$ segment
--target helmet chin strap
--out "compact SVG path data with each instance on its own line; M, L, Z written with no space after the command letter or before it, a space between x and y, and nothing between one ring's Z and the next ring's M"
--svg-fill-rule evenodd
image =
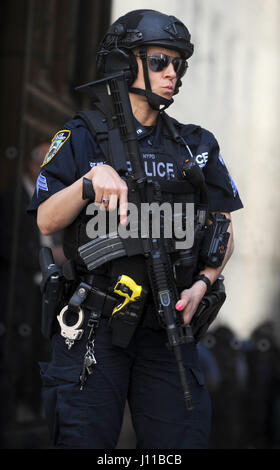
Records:
M169 99L164 98L159 95L152 92L151 87L149 76L147 60L147 48L140 48L139 55L142 61L145 84L145 90L137 88L131 87L129 89L130 92L136 94L146 97L148 102L150 106L153 110L162 111L166 109L174 102L173 98Z

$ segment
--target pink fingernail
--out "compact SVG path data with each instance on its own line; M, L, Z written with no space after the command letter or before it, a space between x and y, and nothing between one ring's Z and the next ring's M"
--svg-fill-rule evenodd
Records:
M176 309L180 311L180 309L181 311L183 307L182 304L180 304L180 303L176 305Z

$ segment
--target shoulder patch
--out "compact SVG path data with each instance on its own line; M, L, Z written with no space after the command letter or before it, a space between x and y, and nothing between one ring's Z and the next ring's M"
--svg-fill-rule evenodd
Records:
M219 155L219 159L220 163L224 166L227 171L227 175L229 179L229 181L231 185L234 196L235 197L237 196L238 192L237 187L233 179L227 169L224 161L220 153Z
M71 130L60 130L54 137L51 143L49 150L46 155L41 166L42 167L49 163L60 149L66 141L67 141L71 134Z
M219 153L219 157L218 157L221 164L225 167L226 166L221 154L222 153Z

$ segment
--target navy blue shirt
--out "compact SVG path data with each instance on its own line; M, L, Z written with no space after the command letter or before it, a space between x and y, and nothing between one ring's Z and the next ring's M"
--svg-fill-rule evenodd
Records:
M206 130L194 125L181 125L181 133L189 149L184 148L181 162L177 155L168 155L162 145L162 132L169 136L169 132L163 124L161 116L159 116L156 127L147 128L136 122L137 134L142 151L145 171L148 177L163 179L180 178L180 169L188 151L195 157L198 164L204 173L209 195L209 210L216 211L232 212L243 207L237 188L221 156L219 146L213 134ZM83 120L78 118L68 122L54 137L49 150L42 164L40 173L37 180L36 189L27 212L35 213L40 203L59 191L70 185L83 176L94 166L106 163L106 159L99 145L91 134Z

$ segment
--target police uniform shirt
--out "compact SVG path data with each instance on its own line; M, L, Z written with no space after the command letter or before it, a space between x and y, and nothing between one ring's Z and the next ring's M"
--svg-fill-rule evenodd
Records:
M70 121L54 136L49 150L45 157L38 177L34 194L28 209L28 213L35 213L39 205L50 196L70 185L83 176L94 166L107 163L99 145L92 135L82 119L78 118ZM232 212L243 207L237 188L221 156L219 146L213 134L197 125L180 125L181 134L204 174L209 196L209 207L210 211ZM143 158L145 171L148 177L166 180L175 179L181 179L181 168L188 152L187 147L182 147L181 154L169 155L162 144L162 136L170 137L169 131L163 123L163 118L159 115L156 126L149 128L144 127L136 121L136 131ZM130 162L128 162L128 172L130 169Z

